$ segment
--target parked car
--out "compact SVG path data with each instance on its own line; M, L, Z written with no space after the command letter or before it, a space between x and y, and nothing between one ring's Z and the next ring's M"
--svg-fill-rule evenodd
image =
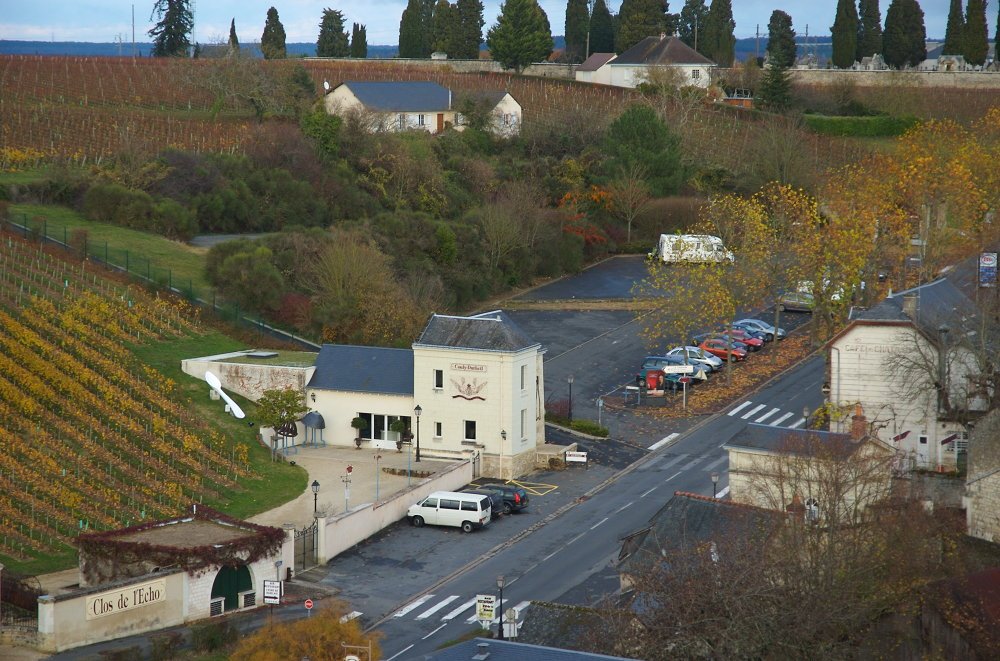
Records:
M723 338L727 335L731 337L735 341L739 342L747 346L749 351L756 351L761 349L765 345L765 340L756 334L752 334L743 329L736 328L720 331Z
M727 334L724 330L716 333L709 333L701 334L691 338L691 344L696 345L701 345L705 340L716 339L731 343L732 347L748 352L757 350L764 345L763 340L757 340L747 337L744 339L739 338L732 334L727 338ZM749 346L748 341L753 342L754 346Z
M483 495L465 493L440 491L434 492L408 509L407 516L414 527L420 527L425 524L461 527L465 533L488 525L491 520L491 499Z
M692 379L692 383L696 382L705 381L708 379L707 375L703 366L690 363L685 363L684 356L673 355L668 356L647 356L644 360L637 378L640 381L645 378L646 371L652 369L662 369L666 366L675 366L689 364L696 369L689 375Z
M513 512L518 512L528 506L529 502L529 497L527 491L523 488L515 485L503 484L485 484L477 488L481 490L496 492L500 494L503 500L503 510L504 514L509 514Z
M778 301L779 305L781 305L783 310L794 312L803 312L812 313L814 306L814 298L812 294L803 292L788 292L780 297Z
M478 488L463 489L463 493L467 493L487 496L490 500L492 518L498 518L504 513L503 498L499 492Z
M735 347L731 349L728 347L729 343L725 339L711 338L703 341L699 346L703 350L716 356L722 359L727 359L730 355L734 361L741 361L746 359L747 353L745 350Z
M748 318L746 319L738 320L735 325L764 333L766 341L770 342L776 339L780 340L785 338L787 332L782 328L776 328L772 325L757 319Z
M706 370L713 371L720 369L724 362L719 358L711 354L705 352L698 347L694 346L684 346L682 347L676 347L666 352L666 356L679 356L683 358L686 353L687 359L689 364L698 365L702 365Z

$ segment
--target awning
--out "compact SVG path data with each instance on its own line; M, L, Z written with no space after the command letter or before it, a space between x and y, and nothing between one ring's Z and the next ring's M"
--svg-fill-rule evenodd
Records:
M942 445L949 443L955 440L959 437L959 433L954 433L944 438L941 442Z
M903 440L904 439L910 434L910 430L901 433L893 437L892 439L894 442L898 442Z

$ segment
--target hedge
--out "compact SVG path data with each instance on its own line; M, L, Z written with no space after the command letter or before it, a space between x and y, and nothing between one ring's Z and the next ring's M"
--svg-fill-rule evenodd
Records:
M886 115L872 116L829 116L808 114L803 116L804 122L808 128L817 133L834 136L857 137L888 137L900 135L919 123L919 119L915 117L895 117Z

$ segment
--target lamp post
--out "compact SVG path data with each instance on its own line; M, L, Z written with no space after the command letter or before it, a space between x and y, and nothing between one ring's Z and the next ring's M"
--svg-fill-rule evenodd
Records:
M376 467L375 496L376 503L379 498L379 481L380 475L379 462L383 455L375 453L374 458Z
M715 498L717 491L717 485L719 481L720 477L719 473L714 471L710 474L712 485L712 490L711 497Z
M350 485L352 481L351 474L353 470L353 466L347 465L345 474L341 477L345 487L345 512L349 511Z
M573 409L572 402L573 402L572 395L572 388L574 380L574 376L570 374L567 378L569 396L568 419L571 423L573 419L572 410Z
M315 479L311 485L311 487L314 497L314 514L318 513L318 492L320 487L320 483Z
M507 437L507 433L504 429L501 432L501 441L499 455L500 463L499 476L502 481L503 478L502 470L503 462L503 453L505 442Z
M416 456L415 460L418 464L420 461L420 435L419 431L420 427L419 423L422 410L419 404L414 408L414 412L416 420Z
M500 614L498 632L498 640L504 640L503 621L503 588L505 584L505 580L503 575L499 575L496 580L496 583L499 590L499 610Z

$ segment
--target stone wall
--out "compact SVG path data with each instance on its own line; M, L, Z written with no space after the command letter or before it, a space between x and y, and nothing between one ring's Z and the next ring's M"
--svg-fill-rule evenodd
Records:
M992 542L1000 542L1000 410L994 410L979 420L973 429L969 445L969 464L965 498L968 534L972 536Z
M252 401L256 401L265 390L291 388L302 392L315 370L315 367L294 367L277 364L268 365L228 362L219 362L245 355L248 351L237 352L182 360L182 372L204 381L206 371L211 371L219 377L224 390L236 393ZM211 389L205 384L206 393Z
M861 87L869 87L893 85L910 87L914 86L986 89L1000 89L1000 72L948 72L926 71L863 71L828 69L796 69L789 72L794 83L816 85L832 85L849 81ZM718 75L725 74L721 70Z
M399 66L422 68L426 68L430 71L468 73L476 72L499 73L506 72L498 62L491 60L451 59L443 60L391 58L389 59L373 59L365 60L366 64L384 65L388 67ZM529 76L574 80L577 64L546 63L530 64L522 73ZM358 59L340 58L305 58L310 60L321 61L359 63Z

